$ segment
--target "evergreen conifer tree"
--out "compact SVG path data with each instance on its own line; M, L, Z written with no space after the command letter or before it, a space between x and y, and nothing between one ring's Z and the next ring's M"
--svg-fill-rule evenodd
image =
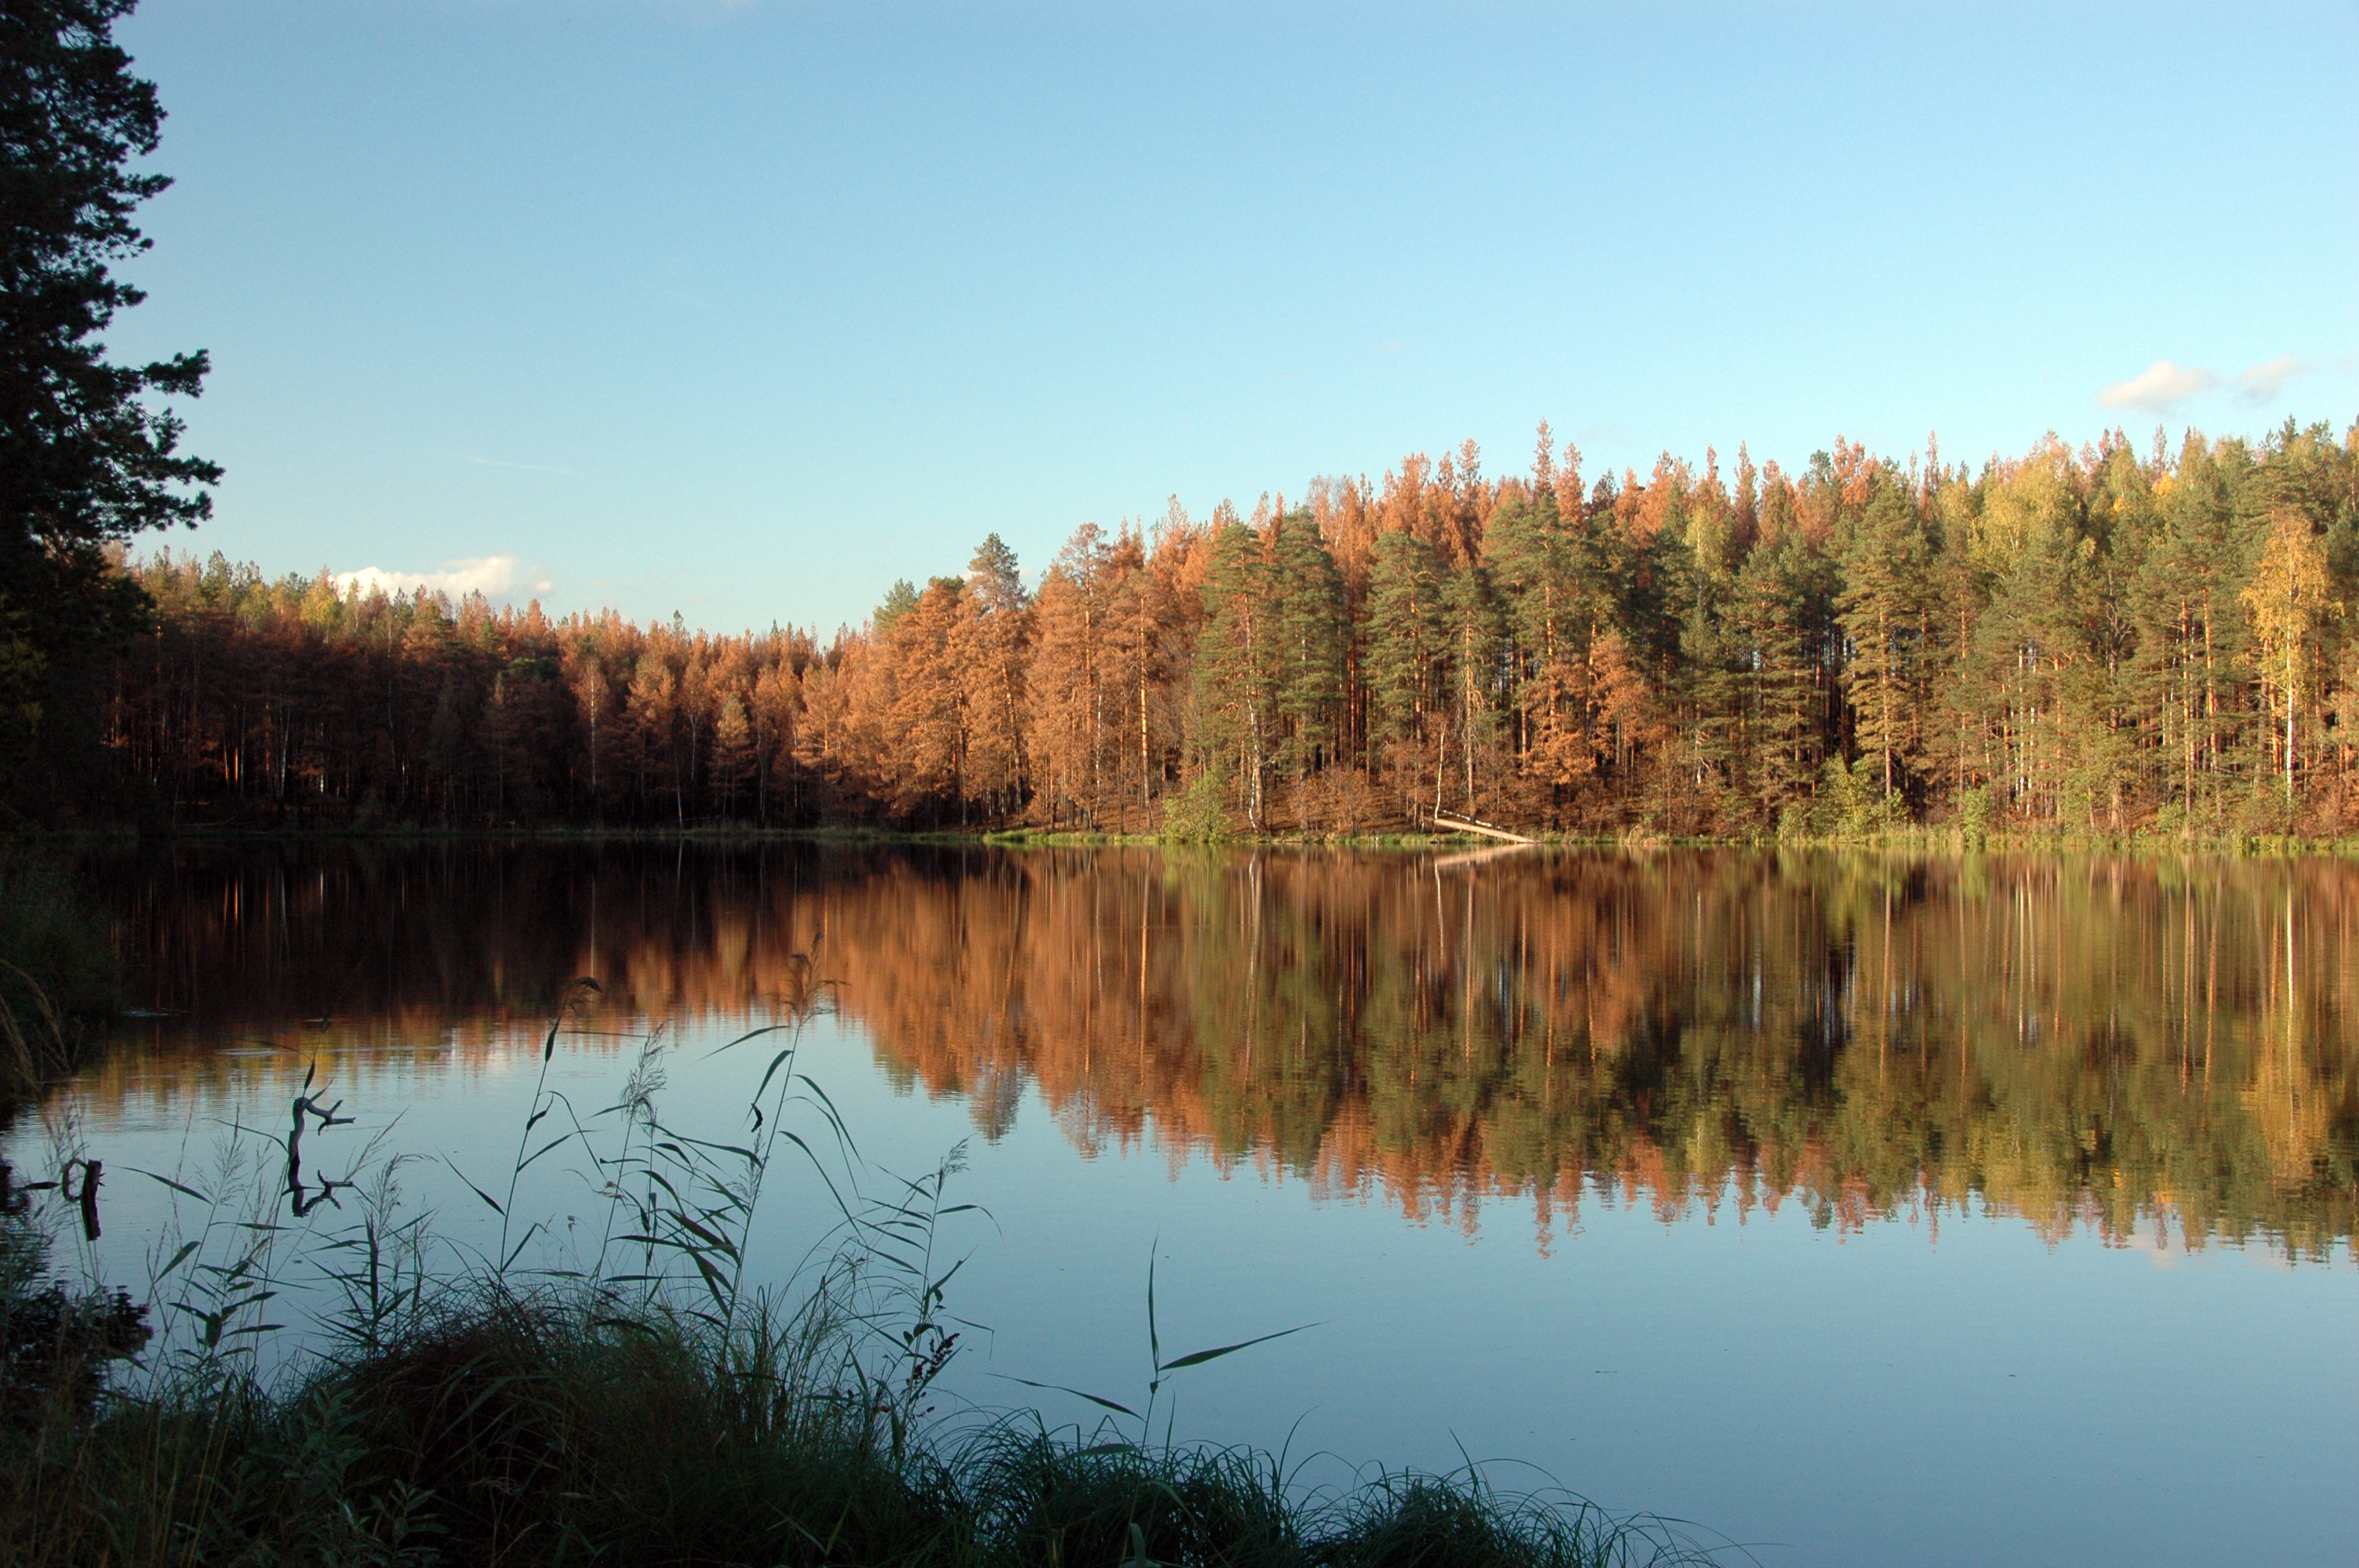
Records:
M149 397L195 396L209 366L201 351L136 366L108 363L97 334L144 295L111 270L148 247L132 214L169 182L131 166L157 147L163 115L153 84L136 78L111 31L136 0L14 0L0 10L0 790L40 740L55 774L76 733L94 724L92 703L77 700L103 650L143 622L148 601L134 583L112 569L108 550L144 530L205 518L218 466L178 451L182 421Z

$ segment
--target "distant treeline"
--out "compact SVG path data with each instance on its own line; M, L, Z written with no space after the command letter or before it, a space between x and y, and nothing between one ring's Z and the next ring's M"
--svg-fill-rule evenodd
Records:
M715 635L667 624L368 591L167 553L126 568L157 602L153 632L125 650L103 685L106 744L144 794L139 809L173 823L1033 826L1113 832L1381 831L1437 807L1539 829L1861 833L1914 821L2085 831L2343 834L2352 803L2359 648L2347 611L2359 589L2359 431L2288 424L2261 442L2190 437L2141 456L2121 434L2075 452L2050 438L2019 460L1949 467L1934 449L1897 461L1840 439L1795 474L1738 456L1584 481L1578 452L1541 433L1528 474L1487 478L1474 446L1256 505L1076 533L1028 592L1015 556L995 535L959 575L899 585L860 629Z

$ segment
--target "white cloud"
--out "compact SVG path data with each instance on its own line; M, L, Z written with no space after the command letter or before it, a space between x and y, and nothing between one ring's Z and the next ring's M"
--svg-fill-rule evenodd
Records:
M2274 400L2289 383L2316 368L2309 362L2294 355L2286 354L2246 369L2236 377L2236 384L2241 396L2250 403L2264 404Z
M343 592L380 590L387 594L425 591L444 593L458 598L479 592L488 597L499 597L516 584L521 558L510 553L482 557L446 562L440 570L429 572L390 571L374 566L333 574L335 581ZM545 592L549 585L543 581L535 586Z
M2167 360L2158 360L2139 375L2104 389L2096 397L2100 407L2131 407L2163 415L2182 401L2218 385L2219 378L2210 371L2195 367L2181 367Z

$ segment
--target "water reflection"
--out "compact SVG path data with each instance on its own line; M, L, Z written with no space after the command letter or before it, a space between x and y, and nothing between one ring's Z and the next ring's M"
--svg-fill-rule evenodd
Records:
M239 1046L289 1042L349 1083L390 1052L431 1052L453 1073L484 1072L531 1049L576 975L601 980L616 1049L637 1020L725 1022L781 1011L821 975L899 1083L964 1098L985 1136L1005 1132L1030 1081L1074 1142L1283 1167L1328 1194L1380 1195L1410 1214L1471 1225L1484 1203L1511 1198L1538 1208L1543 1238L1604 1186L1669 1218L1799 1202L1830 1227L1984 1200L2056 1236L2082 1223L2120 1240L2165 1226L2189 1241L2253 1238L2314 1257L2350 1236L2359 1196L2359 1080L2344 1017L2358 963L2359 870L2338 860L1959 860L1704 852L1471 856L1130 850L1028 852L916 849L436 846L188 852L107 871L157 1012L79 1090L92 1110L283 1070L288 1056Z

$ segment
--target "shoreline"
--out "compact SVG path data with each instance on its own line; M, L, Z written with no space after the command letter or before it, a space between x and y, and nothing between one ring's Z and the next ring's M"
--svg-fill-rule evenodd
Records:
M2267 859L2359 856L2359 834L2328 839L2269 834L2197 835L2138 831L2101 834L1991 831L1971 836L1955 827L1916 827L1865 834L1679 836L1633 829L1615 834L1540 834L1520 846L1477 835L1402 831L1321 834L1274 833L1189 837L1047 828L892 829L868 827L764 827L737 825L448 827L418 825L237 827L224 826L188 827L158 831L129 825L48 829L22 825L0 837L0 846L27 849L103 847L127 849L187 845L360 843L381 844L601 844L622 843L734 845L796 843L833 846L1021 849L1319 849L1365 852L1573 850L1807 850L1953 855L2011 854L2175 856Z

